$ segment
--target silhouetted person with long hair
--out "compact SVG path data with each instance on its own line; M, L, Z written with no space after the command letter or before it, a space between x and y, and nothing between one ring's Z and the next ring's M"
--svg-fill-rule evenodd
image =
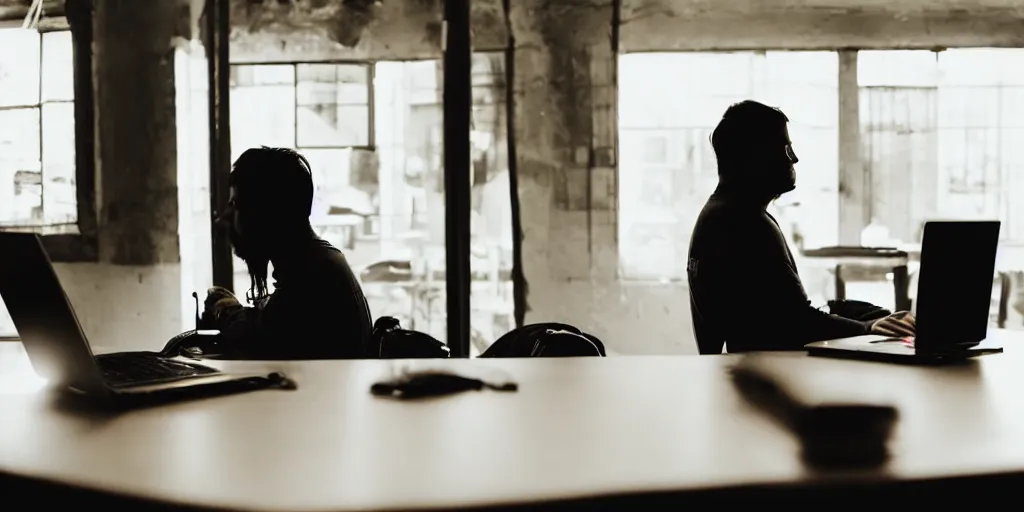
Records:
M292 359L351 358L367 357L366 348L372 328L372 320L364 294L344 255L314 233L309 221L314 192L309 162L292 149L260 147L247 150L235 162L229 179L230 197L228 205L217 221L230 226L231 242L236 255L247 264L252 286L247 294L251 307L244 307L230 291L218 287L210 288L204 308L228 343L255 357ZM272 262L275 292L268 295L268 266Z
M914 335L914 319L907 313L897 313L876 321L862 322L824 313L812 306L803 287L792 255L777 221L766 210L776 197L796 189L795 165L798 161L788 133L788 118L779 110L754 101L744 101L728 108L712 135L711 141L718 161L719 184L699 215L692 236L687 267L694 329L700 354L721 354L724 345L730 353L761 350L798 350L810 342L875 333L889 336Z

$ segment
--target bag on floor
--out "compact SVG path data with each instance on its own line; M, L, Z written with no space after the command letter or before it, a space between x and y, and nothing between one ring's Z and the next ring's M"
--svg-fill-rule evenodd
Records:
M374 325L371 337L371 345L368 356L383 359L443 358L449 358L450 350L444 343L425 333L412 330L403 329L396 318L387 316L378 318Z
M540 323L522 326L507 333L494 342L480 357L485 358L561 357L606 357L606 352L603 343L595 337L571 325L556 323Z

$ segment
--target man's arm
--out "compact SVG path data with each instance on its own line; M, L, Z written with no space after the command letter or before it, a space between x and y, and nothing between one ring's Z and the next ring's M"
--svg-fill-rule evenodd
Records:
M221 333L222 338L229 343L244 342L248 343L259 342L264 333L263 318L263 312L261 307L245 307L236 301L230 303L225 299L221 299L214 308L215 314L214 322L215 326ZM264 299L264 303L270 299Z
M736 329L738 336L730 336L728 343L731 351L754 350L798 350L809 342L868 334L870 328L864 323L825 313L811 306L798 274L792 266L784 239L765 218L763 222L752 222L737 226L729 240L728 266L734 278L735 293L752 298L742 310L738 308Z

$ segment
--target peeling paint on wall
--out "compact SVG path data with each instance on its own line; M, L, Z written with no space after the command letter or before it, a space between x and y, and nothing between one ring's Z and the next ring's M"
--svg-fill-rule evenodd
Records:
M366 59L370 60L436 58L440 56L443 9L443 0L290 0L282 2L275 0L232 0L232 62L242 62L303 60ZM474 49L478 51L501 51L507 45L507 29L501 14L500 0L474 0L470 6Z

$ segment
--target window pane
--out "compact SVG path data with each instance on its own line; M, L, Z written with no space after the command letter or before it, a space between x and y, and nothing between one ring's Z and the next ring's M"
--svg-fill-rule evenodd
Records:
M309 161L313 175L315 190L313 210L311 217L311 222L318 235L343 251L351 251L357 248L356 239L373 233L373 223L377 216L377 189L369 190L354 186L351 171L354 161L353 149L318 149L301 151Z
M72 38L70 31L63 31L42 34L42 101L49 101L62 100L69 101L74 99Z
M364 65L304 64L297 64L298 80L298 104L304 106L327 104L349 104L364 105L368 103L369 90L368 85L368 67Z
M39 154L40 150L39 109L0 110L0 224L16 225L40 224L42 220L41 172Z
M1020 85L1024 76L1019 68L1024 64L1024 54L1019 49L1005 48L962 48L946 50L939 54L937 65L942 86L972 86L989 87L999 84L1012 85Z
M837 200L838 174L837 157L837 55L833 52L751 52L743 53L705 53L633 54L620 58L619 121L620 128L619 221L619 257L625 279L684 279L689 235L696 217L717 184L717 165L708 137L730 104L750 98L782 109L791 118L790 131L802 163L798 167L800 186L785 199L803 204L779 214L780 223L793 227L794 233L811 245L829 245L837 237ZM666 80L650 81L647 77L658 75Z
M770 52L766 54L767 93L764 97L764 102L782 109L791 120L789 128L795 151L800 161L797 165L798 182L797 189L778 202L776 206L789 205L779 209L777 218L793 231L787 235L797 248L794 238L801 240L805 248L828 246L838 243L839 210L838 125L838 55L834 52ZM824 290L815 290L809 282L806 286L813 299L817 293L825 294ZM811 278L810 268L806 277Z
M924 50L899 50L893 51L881 50L858 51L858 83L860 87L873 86L896 87L922 87L935 86L938 82L938 66L935 52Z
M438 105L442 102L440 79L442 69L437 61L418 61L406 63L409 84L410 103L416 105ZM378 64L377 73L379 74L381 68Z
M299 64L297 70L299 80L297 92L298 118L298 146L303 147L342 147L369 144L368 69L365 65Z
M231 67L231 87L237 87L267 85L294 85L295 81L295 69L293 65L237 65Z
M336 104L321 104L313 106L301 106L297 108L298 134L298 146L303 147L331 147L364 146L369 144L369 108L365 106L344 105Z
M0 29L0 107L9 106L31 106L39 103L40 70L40 36L35 30L12 29Z
M320 215L324 216L330 215L332 209L336 212L340 209L357 211L363 214L372 214L369 199L356 199L349 196L347 189L351 188L350 168L351 164L351 149L319 149L302 151L310 163L313 176L316 193L314 204L314 216Z
M437 61L385 62L376 64L374 84L376 143L378 149L376 159L350 168L350 181L352 188L375 197L374 209L378 214L368 219L363 236L357 238L354 247L346 250L347 257L357 271L374 317L391 316L397 318L404 327L428 333L440 340L446 340L444 205L440 161L433 158L442 148L441 140L435 137L441 126L442 118L436 88L430 95L436 104L428 106L416 105L412 94L417 77L436 83ZM378 170L378 179L375 184L369 175L374 164ZM361 161L357 155L352 163ZM425 70L427 75L415 71Z
M77 219L77 203L75 181L75 127L74 104L69 102L43 104L42 108L43 148L42 168L43 188L43 209L46 222L52 224L74 223Z
M861 52L859 59L862 86L860 103L865 166L872 177L870 193L865 201L872 211L872 223L886 227L892 240L919 245L924 223L933 219L1001 219L999 268L1021 268L1024 252L1020 249L1024 236L1024 226L1018 202L1024 182L1021 178L1020 128L1024 101L1024 75L1017 69L1024 60L1024 50L977 48L929 52ZM872 87L864 87L864 69L887 61L904 72L885 79L879 71ZM927 80L911 81L906 75L926 77L935 75ZM917 64L912 64L907 54L916 54ZM878 293L892 293L882 286ZM863 297L870 301L885 304L871 297Z
M241 155L246 149L263 145L275 147L295 147L295 84L287 82L286 77L294 78L294 67L290 65L278 66L246 65L232 67L231 102L234 106L231 110L231 140L233 159ZM246 108L244 107L258 104L259 108ZM277 82L268 85L259 82Z

